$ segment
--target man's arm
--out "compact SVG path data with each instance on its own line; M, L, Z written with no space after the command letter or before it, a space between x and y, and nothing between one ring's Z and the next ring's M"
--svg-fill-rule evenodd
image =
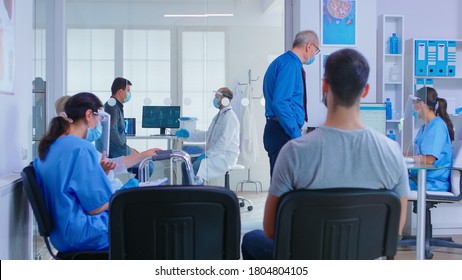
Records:
M276 214L279 198L269 193L266 201L264 214L263 225L264 232L267 237L271 239L274 239L274 233Z

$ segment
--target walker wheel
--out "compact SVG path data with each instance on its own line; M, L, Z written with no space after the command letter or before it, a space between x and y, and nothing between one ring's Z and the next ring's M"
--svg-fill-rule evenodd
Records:
M247 207L248 211L252 211L253 210L253 206L249 206Z

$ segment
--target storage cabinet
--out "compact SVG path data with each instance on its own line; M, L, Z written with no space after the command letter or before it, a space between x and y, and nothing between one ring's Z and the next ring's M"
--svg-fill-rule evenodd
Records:
M402 40L404 32L404 17L400 15L380 15L378 25L378 46L377 67L378 71L377 76L377 102L384 102L388 97L392 103L392 119L387 121L387 131L392 130L396 133L396 141L403 147L402 127L403 111L405 104L405 100L403 100L404 92L404 70L404 60L405 46ZM395 33L399 39L398 50L398 54L390 54L389 38Z

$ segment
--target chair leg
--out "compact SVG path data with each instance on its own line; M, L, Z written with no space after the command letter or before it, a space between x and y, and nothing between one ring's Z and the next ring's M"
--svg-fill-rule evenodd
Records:
M236 197L238 198L240 208L241 207L245 207L246 201L249 205L247 207L247 209L249 212L253 210L253 203L249 200L241 196Z
M228 170L225 174L225 181L224 186L226 189L230 189L229 175L229 171Z

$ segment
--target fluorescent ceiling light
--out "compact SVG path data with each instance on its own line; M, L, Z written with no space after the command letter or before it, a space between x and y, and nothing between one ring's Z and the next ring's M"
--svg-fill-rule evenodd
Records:
M190 17L192 18L197 17L201 18L212 17L231 17L235 15L233 14L221 14L216 13L212 14L164 14L164 17Z

